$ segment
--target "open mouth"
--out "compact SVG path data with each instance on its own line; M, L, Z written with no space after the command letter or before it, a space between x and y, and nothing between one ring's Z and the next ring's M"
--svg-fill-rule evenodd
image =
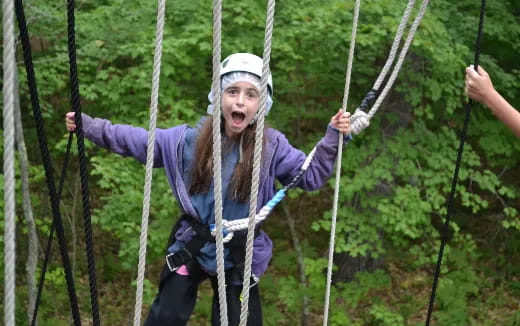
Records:
M245 119L245 114L241 112L235 112L237 111L233 112L232 112L231 116L234 124L241 124Z

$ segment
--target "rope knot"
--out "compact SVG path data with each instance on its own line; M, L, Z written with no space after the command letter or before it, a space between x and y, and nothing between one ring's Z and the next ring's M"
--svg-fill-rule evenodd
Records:
M352 115L350 119L351 129L354 134L357 135L366 128L370 125L370 116L366 113L365 112L358 109L356 109L355 113Z

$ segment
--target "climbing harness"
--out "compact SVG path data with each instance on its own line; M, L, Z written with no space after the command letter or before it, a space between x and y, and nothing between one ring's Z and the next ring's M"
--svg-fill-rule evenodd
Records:
M185 213L178 221L172 230L168 246L170 247L175 241L175 235L180 226L183 221L187 222L195 234L191 240L179 251L168 253L165 258L166 264L161 275L161 282L173 272L174 272L183 265L187 265L191 273L194 269L190 267L204 245L209 242L215 243L215 238L211 233L207 225L190 216ZM243 232L234 237L231 241L227 241L225 247L232 249L230 251L235 270L237 270L241 280L244 272L245 242L245 233ZM260 224L254 229L255 239L260 233ZM255 280L257 278L253 276Z

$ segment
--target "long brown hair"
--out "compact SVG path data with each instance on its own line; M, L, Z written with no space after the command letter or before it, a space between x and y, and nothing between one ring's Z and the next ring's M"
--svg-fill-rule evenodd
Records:
M239 136L229 139L223 143L223 154L230 150L234 142L239 142L242 136L242 159L236 164L228 190L233 199L242 202L248 201L251 188L251 181L253 166L256 122L252 125L247 127ZM192 168L191 175L191 184L189 188L190 195L207 192L213 179L213 142L212 129L213 117L208 117L202 126L197 139L195 161ZM266 139L265 125L264 129L262 151L262 158L264 155ZM224 130L224 122L221 123L222 131Z

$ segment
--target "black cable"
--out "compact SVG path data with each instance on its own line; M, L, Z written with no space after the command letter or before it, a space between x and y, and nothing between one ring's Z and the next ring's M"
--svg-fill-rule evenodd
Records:
M53 214L53 221L56 227L61 256L63 264L74 325L81 326L81 321L76 294L70 261L68 254L61 214L59 208L59 200L56 191L54 180L52 163L49 154L46 135L43 123L41 110L40 108L34 68L32 60L32 56L22 0L15 0L15 7L22 44L24 59L34 118L36 123L37 135L45 172L47 185Z
M100 326L98 299L96 280L95 265L92 235L91 214L89 195L87 166L85 153L83 132L81 114L81 108L78 77L76 59L75 32L74 0L67 0L67 7L68 29L68 46L70 70L71 102L72 107L75 113L76 131L79 160L84 220L85 240L89 279L90 294L92 310L93 326Z
M441 241L432 288L428 309L427 317L425 325L429 326L433 310L436 291L440 274L442 259L445 246L448 240L449 226L456 186L457 184L459 171L462 159L463 149L470 117L473 102L470 98L468 102L465 106L465 115L462 133L460 137L460 143L457 155L457 159L450 193L448 201L447 213L444 225L442 230ZM479 58L481 46L482 33L485 13L486 0L482 0L481 5L479 23L474 60L474 69L477 70L479 62Z
M55 225L54 220L51 225L46 248L45 252L45 256L41 272L37 290L37 296L35 302L31 324L31 326L36 326L37 316L38 312L46 273L51 254L52 243L55 230ZM61 196L64 185L65 178L70 156L71 145L72 145L73 134L72 131L69 135L66 152L61 174L57 197L58 197L58 201L61 201Z

